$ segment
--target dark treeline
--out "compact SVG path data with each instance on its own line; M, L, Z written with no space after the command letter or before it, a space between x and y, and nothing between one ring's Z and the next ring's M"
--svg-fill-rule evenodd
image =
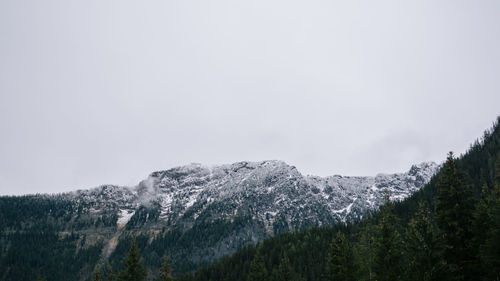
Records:
M121 269L118 273L114 272L113 268L109 265L106 266L102 264L98 265L93 274L92 279L94 281L145 281L148 277L150 275L149 279L152 279L160 281L172 281L173 279L171 276L172 271L166 253L163 257L163 262L158 274L153 278L150 273L149 275L147 269L144 265L140 253L138 245L135 238L133 238L130 244L130 248L125 257L121 263Z
M486 132L482 140L475 143L466 154L456 159L451 152L440 171L427 186L403 202L390 202L387 196L387 203L377 212L356 223L309 229L304 231L280 235L263 241L255 246L247 246L231 256L220 260L191 274L176 276L179 281L219 281L232 280L236 281L325 280L466 280L500 280L500 129L497 121L492 130Z
M177 280L192 281L210 280L215 281L232 280L236 281L271 280L433 280L500 280L500 128L498 119L492 129L487 131L482 139L473 144L466 154L456 159L451 152L440 171L427 186L403 202L387 202L376 214L370 215L359 222L331 227L315 228L300 232L281 235L264 241L255 246L246 247L230 257L225 258L192 274L181 276Z
M234 254L189 274L184 274L192 265L172 263L172 271L164 250L183 246L182 242L197 238L197 229L192 230L193 237L174 232L166 232L151 241L147 235L137 234L135 239L124 236L109 259L102 259L101 252L103 245L87 241L69 231L67 236L57 235L59 222L70 218L64 211L49 218L45 228L34 228L37 222L15 227L24 231L6 231L0 235L0 245L10 245L0 251L0 280L34 280L38 277L48 280L172 280L172 273L177 281L209 281L298 280L302 281L331 280L500 280L500 117L493 127L484 134L483 138L472 145L467 153L457 158L450 153L439 173L421 190L402 202L387 202L378 212L366 215L361 221L345 224L312 228L297 232L282 234L253 245L244 247ZM237 223L230 226L223 224L213 229L211 239L233 227L238 227ZM21 224L6 214L0 221L0 225ZM0 206L4 215L17 200L6 198L10 205ZM21 206L25 212L31 212L32 206L40 200L33 197L34 202ZM51 209L50 204L43 204L43 208ZM107 220L100 224L108 225Z
M49 277L48 280L76 280L75 275L84 274L90 275L93 270L93 265L96 264L102 251L102 242L88 247L81 247L86 242L77 235L71 234L65 237L61 237L56 232L51 229L36 229L28 229L24 232L17 232L5 234L0 236L0 240L5 239L2 245L9 245L9 250L1 249L2 252L0 268L0 280L36 280L37 277L45 276Z

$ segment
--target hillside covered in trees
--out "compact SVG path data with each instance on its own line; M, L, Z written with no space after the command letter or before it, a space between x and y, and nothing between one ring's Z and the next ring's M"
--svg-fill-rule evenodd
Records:
M211 281L298 280L302 281L325 280L498 280L500 276L500 184L500 117L480 140L476 141L465 154L456 157L450 152L441 169L425 187L404 201L390 202L388 192L386 204L376 212L365 217L359 221L322 227L315 227L296 232L282 234L253 245L244 247L234 254L191 273L183 274L183 269L170 264L167 257L162 257L168 243L177 240L162 236L152 240L149 235L136 234L124 237L108 260L100 258L102 244L84 248L87 242L70 233L64 238L52 234L54 229L39 229L35 232L2 234L18 245L17 254L2 254L1 280L29 280L37 276L49 280L156 280ZM36 272L24 271L17 265L24 263L41 268ZM43 247L43 256L31 256L30 247ZM61 241L73 245L77 245L75 249L61 246Z
M283 234L263 241L255 246L247 246L238 252L192 274L177 276L177 280L189 281L216 280L269 281L292 280L450 280L500 280L500 180L500 127L497 121L492 129L486 132L482 139L473 144L467 153L457 158L450 152L441 170L426 187L410 198L401 202L387 202L378 212L358 222L346 224L339 224L332 227L314 228L299 232ZM165 264L166 273L171 269Z
M450 152L442 169L427 186L406 200L394 203L388 202L376 213L358 222L330 227L314 228L302 232L285 234L264 241L256 246L246 247L234 255L221 260L192 274L177 278L184 281L218 280L252 281L257 280L468 280L500 280L500 133L499 118L491 129L486 131L482 139L475 142L465 154L457 158Z
M230 255L246 245L283 233L356 220L384 204L386 191L390 191L391 200L406 198L427 184L440 167L434 162L425 162L414 165L405 173L379 174L373 177L353 177L336 175L325 177L302 175L296 168L281 161L270 160L258 162L240 162L212 167L194 164L151 173L146 179L133 186L104 185L91 189L55 194L43 194L19 196L0 196L0 264L6 264L0 272L6 280L31 280L38 274L58 271L59 261L75 256L68 271L70 276L84 276L102 260L117 265L128 248L130 236L136 236L137 242L144 255L145 264L152 269L159 268L161 257L166 250L177 274L192 272L225 256ZM35 241L36 247L24 242L24 240ZM65 280L62 275L55 275L56 280ZM52 251L55 246L59 251ZM48 259L56 262L47 263Z

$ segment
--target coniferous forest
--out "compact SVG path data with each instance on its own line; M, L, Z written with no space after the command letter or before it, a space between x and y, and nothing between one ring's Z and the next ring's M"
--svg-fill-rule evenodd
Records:
M497 120L492 129L485 132L483 138L472 145L466 154L456 158L450 151L440 171L426 187L402 202L388 202L376 213L358 222L330 227L310 229L302 232L282 235L244 249L231 257L222 260L191 275L183 276L178 280L387 280L500 280L500 127Z
M411 197L401 202L387 202L378 212L354 223L305 230L300 232L284 234L264 241L255 246L245 247L230 257L225 258L192 274L177 276L177 280L193 281L212 280L246 280L250 281L265 280L422 280L500 280L500 128L497 121L491 130L486 131L482 139L474 143L465 155L457 157L450 151L440 171L427 186ZM143 279L119 279L117 280L143 280ZM170 268L166 266L165 272L170 272Z
M0 0L0 281L500 281L500 0L474 1L405 1L173 0Z
M128 243L121 244L109 260L100 259L100 246L72 249L63 245L79 238L69 235L63 239L55 235L48 235L52 229L40 229L24 233L3 233L1 239L7 239L18 246L15 254L2 249L0 273L1 280L28 280L34 276L40 280L79 280L71 275L85 273L87 280L158 280L209 281L306 280L480 280L500 280L500 117L491 129L486 131L483 137L474 143L465 154L457 156L450 152L440 170L426 186L405 201L395 202L388 201L378 211L352 223L310 228L302 231L282 234L253 245L249 245L230 256L186 274L169 264L168 253L151 258L151 247L146 238L139 235L127 237ZM54 257L42 260L32 253L33 247L40 247L47 252L43 257Z

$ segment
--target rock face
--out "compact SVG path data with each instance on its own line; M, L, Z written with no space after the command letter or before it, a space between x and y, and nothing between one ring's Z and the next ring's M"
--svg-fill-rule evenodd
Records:
M255 242L267 236L308 227L343 222L358 218L367 212L374 210L384 202L384 195L389 193L391 200L402 200L426 184L439 167L434 163L423 163L412 166L408 172L397 174L380 174L374 177L355 177L333 176L328 177L304 176L294 167L280 161L264 161L262 162L242 162L226 165L211 167L194 164L152 173L148 178L133 188L106 186L86 191L67 194L85 206L91 205L88 211L92 213L109 212L116 212L118 228L123 228L135 215L139 216L141 207L145 207L149 210L145 217L135 217L133 228L158 228L163 227L187 229L197 224L218 221L233 221L237 218L252 218L244 237L232 237L233 245L228 245L228 250L234 250L246 241Z
M207 167L196 164L153 173L138 186L138 202L154 201L159 203L160 211L159 219L169 225L188 225L204 220L224 219L229 220L237 216L249 216L264 224L268 233L273 234L278 232L296 230L311 225L329 224L359 217L366 212L375 209L384 202L384 191L390 195L391 200L402 200L426 184L437 170L437 165L433 163L422 163L411 167L409 172L398 174L380 174L375 177L351 177L333 176L329 177L303 176L296 168L281 161L265 161L257 163L243 162L223 166Z
M62 196L74 201L90 213L115 212L118 217L117 224L121 227L125 226L139 208L144 207L157 210L160 214L153 220L161 226L178 227L189 227L199 222L207 222L215 220L231 220L239 216L248 216L255 220L262 222L269 234L295 230L312 225L321 225L342 222L359 217L383 204L385 194L389 195L391 200L402 200L424 186L437 171L438 165L432 162L426 162L412 166L408 172L393 174L379 174L374 177L353 177L336 175L327 177L303 176L296 168L281 161L264 161L262 162L241 162L228 165L209 167L198 164L193 164L153 173L145 180L135 187L102 186L94 189L67 193ZM143 222L148 223L149 218Z
M281 161L264 161L260 162L245 162L209 167L198 164L193 164L154 173L134 187L104 186L88 190L82 190L53 196L59 201L72 202L66 207L62 231L76 231L86 235L100 233L104 244L103 257L111 257L121 235L131 232L144 233L151 236L150 243L154 244L155 239L164 244L170 254L174 264L189 261L190 265L178 271L186 271L231 253L246 244L256 242L270 236L311 226L327 225L359 218L383 204L385 195L389 194L391 200L402 200L423 187L438 170L438 164L427 162L412 166L408 172L396 174L380 174L374 177L349 177L336 175L328 177L304 176L296 168Z

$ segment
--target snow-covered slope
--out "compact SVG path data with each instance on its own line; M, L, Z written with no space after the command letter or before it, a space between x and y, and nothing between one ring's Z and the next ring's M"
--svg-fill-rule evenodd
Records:
M335 175L329 177L303 176L296 168L281 161L264 161L262 162L243 162L211 167L195 164L179 167L164 171L155 172L135 187L104 186L90 190L73 192L65 195L88 208L91 213L114 212L118 215L118 223L123 226L141 206L157 210L159 214L154 222L159 225L174 227L178 226L189 227L198 222L207 222L215 220L231 220L238 216L246 216L263 223L268 234L299 229L311 225L330 224L360 217L368 211L374 210L384 202L384 196L389 195L391 200L403 200L427 183L438 168L438 164L427 162L412 166L408 172L396 174L380 174L374 177L352 177Z
M255 243L270 236L311 226L329 225L359 218L383 204L387 195L392 200L400 200L407 197L424 186L437 171L439 166L434 163L423 163L412 166L406 173L392 174L380 174L374 177L362 177L332 176L328 177L304 176L296 168L281 161L264 161L260 162L243 162L211 167L195 164L154 172L136 186L126 187L107 185L96 188L55 195L40 195L18 198L29 206L31 200L38 200L48 211L47 215L27 210L20 212L24 217L4 222L4 231L22 230L38 224L49 224L62 235L79 235L84 242L83 247L102 244L102 258L113 258L113 254L127 234L140 235L150 243L154 249L161 249L162 253L157 253L151 249L147 251L152 255L160 255L166 250L176 269L180 272L192 270L202 265L234 252L239 248L249 243Z

